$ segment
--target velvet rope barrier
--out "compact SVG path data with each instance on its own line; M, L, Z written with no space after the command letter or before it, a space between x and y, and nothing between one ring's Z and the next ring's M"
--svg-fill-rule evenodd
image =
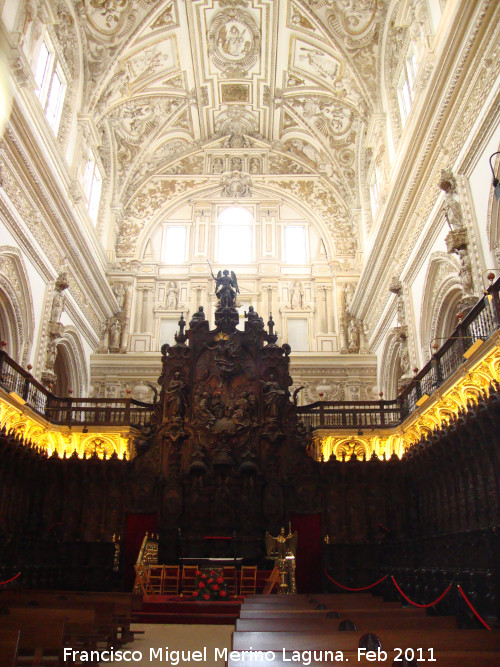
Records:
M409 603L416 607L423 608L427 608L431 607L435 605L439 602L448 594L452 587L450 583L443 593L434 601L430 603L426 604L421 604L414 602L406 596L397 583L394 577L390 576L393 582L398 591L405 600Z
M345 590L356 592L361 591L367 590L372 588L386 579L390 575L386 575L377 581L372 584L371 585L359 588L351 588L343 585L334 580L328 573L325 568L325 573L330 580L335 584L341 588Z
M22 572L18 572L15 576L10 579L6 580L7 581L0 582L0 586L3 585L5 585L13 581L19 577L21 573Z
M471 602L468 599L460 585L457 585L459 590L461 594L468 606L485 628L489 630L493 630L492 629L482 618L473 606Z

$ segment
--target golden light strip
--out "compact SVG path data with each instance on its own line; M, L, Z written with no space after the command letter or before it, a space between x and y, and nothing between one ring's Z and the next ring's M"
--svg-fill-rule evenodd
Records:
M472 362L467 361L452 377L437 390L398 427L394 429L370 428L370 433L359 435L354 431L317 431L313 443L313 456L318 460L328 461L333 454L338 460L349 460L353 454L359 459L368 459L374 454L380 458L389 458L395 454L399 459L409 447L435 428L449 423L451 417L456 416L459 410L466 407L469 401L476 402L477 398L484 390L488 391L492 380L500 381L500 337L498 333L488 343L483 345L472 358Z
M57 426L38 416L26 405L21 407L15 397L0 389L0 427L5 427L8 432L12 431L26 441L30 441L32 445L46 451L50 457L55 451L61 457L65 454L69 458L75 451L79 458L90 457L95 453L100 459L110 458L115 451L119 459L130 458L134 433L130 427L123 427L119 431L112 427L88 427L88 432L83 433L83 426Z

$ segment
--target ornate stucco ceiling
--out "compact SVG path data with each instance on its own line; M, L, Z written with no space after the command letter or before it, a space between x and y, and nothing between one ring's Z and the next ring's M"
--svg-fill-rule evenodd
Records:
M340 256L353 258L358 247L358 228L351 211L360 207L360 153L369 120L378 107L377 86L379 45L386 4L377 0L95 0L79 0L75 2L85 57L82 89L84 116L92 118L101 137L100 155L106 171L108 203L124 210L117 245L118 254L132 255L135 247L130 238L137 235L162 201L173 198L204 183L209 189L215 172L224 171L207 149L265 150L242 168L260 181L307 202L334 236Z

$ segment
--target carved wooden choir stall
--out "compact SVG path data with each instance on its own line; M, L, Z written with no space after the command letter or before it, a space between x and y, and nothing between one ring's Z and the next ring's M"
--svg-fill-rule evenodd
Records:
M180 557L200 557L204 555L235 556L255 558L263 555L265 530L277 533L294 510L311 511L304 499L318 498L317 466L307 453L308 433L298 416L289 391L292 381L289 372L289 345L276 345L277 337L271 315L266 331L263 320L251 306L246 314L243 330L238 329L239 315L236 305L237 281L235 274L226 270L216 276L216 291L219 301L215 316L215 329L211 330L202 307L193 316L186 331L182 316L174 345L163 344L162 351L161 395L149 429L137 443L137 456L134 462L135 511L157 512L160 541L160 560L167 562ZM301 484L292 483L298 475L304 480ZM234 536L234 540L206 540Z

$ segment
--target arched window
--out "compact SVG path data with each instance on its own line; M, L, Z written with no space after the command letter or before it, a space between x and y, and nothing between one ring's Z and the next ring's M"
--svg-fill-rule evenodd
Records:
M237 206L231 206L221 211L218 217L218 229L216 261L223 264L230 264L233 266L240 264L250 264L253 260L253 226L254 220L253 216L249 210L245 208Z

